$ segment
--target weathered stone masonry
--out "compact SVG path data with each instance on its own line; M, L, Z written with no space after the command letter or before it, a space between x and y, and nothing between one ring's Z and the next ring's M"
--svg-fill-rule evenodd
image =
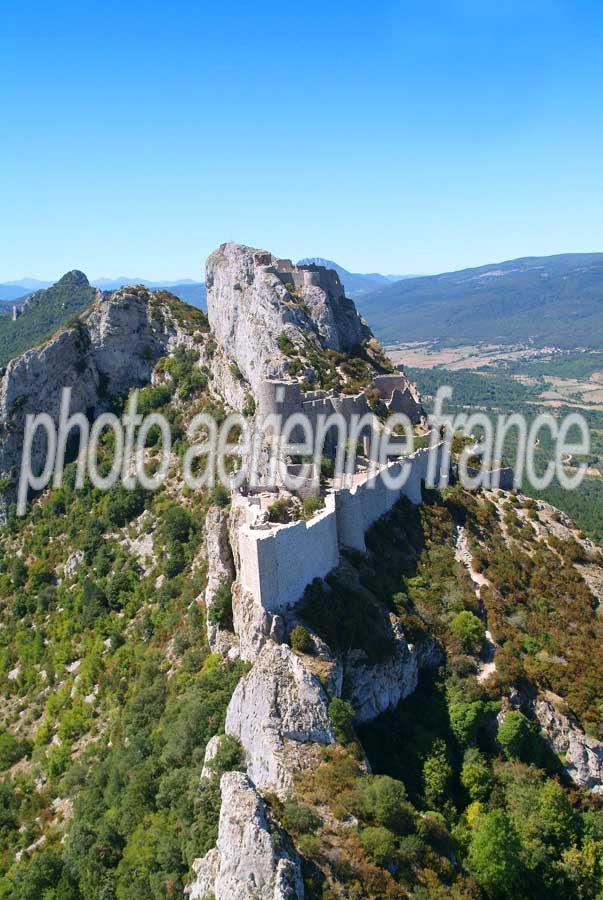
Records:
M316 577L323 577L339 564L339 548L337 532L336 495L332 493L326 496L325 508L308 522L302 521L268 528L263 530L246 523L240 527L238 537L240 568L239 579L244 589L252 594L255 600L268 611L276 613L298 601L309 583Z
M448 472L442 444L432 448L421 449L405 459L391 463L387 468L390 476L397 477L406 465L408 474L402 487L393 489L385 484L384 469L372 475L361 473L351 477L354 482L351 487L332 491L325 497L325 508L307 522L300 521L288 524L254 526L254 505L248 498L238 498L236 502L248 506L248 521L240 526L237 537L240 565L239 580L244 590L248 591L263 608L272 613L278 613L298 602L307 586L316 578L324 577L339 564L341 546L362 551L366 550L364 535L375 522L389 511L403 495L415 504L421 503L421 484L427 477L430 457L434 457L434 474L437 485L447 478ZM445 471L439 472L444 463Z

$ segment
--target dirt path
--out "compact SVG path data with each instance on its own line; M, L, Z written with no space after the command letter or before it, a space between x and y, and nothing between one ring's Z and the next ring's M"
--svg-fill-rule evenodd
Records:
M487 614L481 596L481 587L489 585L488 579L474 569L472 556L469 549L467 534L463 526L455 526L455 559L465 566L472 580L476 596L480 604L481 614L487 625ZM486 627L485 636L485 643L478 669L477 680L484 681L496 671L495 654L497 649L490 630Z

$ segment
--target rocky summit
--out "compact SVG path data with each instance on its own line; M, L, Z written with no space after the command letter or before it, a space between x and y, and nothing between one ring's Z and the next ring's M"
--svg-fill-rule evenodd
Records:
M222 246L208 257L206 269L208 314L211 326L218 342L236 360L244 377L256 392L262 380L286 375L290 368L283 346L290 342L300 349L308 345L349 354L371 335L368 326L359 316L352 301L345 296L343 288L335 272L316 265L293 265L291 261L278 259L268 252L230 243Z
M559 511L516 490L466 490L454 478L459 448L448 458L430 427L416 388L389 360L331 269L312 264L294 265L265 251L228 242L206 260L208 318L165 292L132 285L93 299L76 317L7 363L0 389L0 466L4 515L0 543L0 896L12 900L165 900L366 900L407 898L598 897L603 889L603 760L601 550ZM25 516L15 516L14 501L26 416L44 412L57 424L63 387L72 388L71 411L88 417L125 408L134 391L142 414L162 413L172 431L165 479L157 490L119 483L104 492L87 478L77 486L75 454L67 459L64 482L31 494ZM260 430L262 416L280 407L314 419L320 413L367 417L349 484L333 477L341 437L330 433L316 471L291 485L283 474L299 474L301 460L285 453L277 472L267 465L273 436ZM229 461L232 490L214 482L184 487L181 476L199 412L221 423L234 410L260 438L258 484L242 478L235 452ZM407 412L416 442L411 453L402 438L373 472L369 441L392 412ZM160 469L164 435L151 429L140 452L149 472ZM110 472L115 442L109 433L100 443L98 469ZM407 464L407 484L389 488L385 477ZM61 280L85 289L85 276L74 271ZM45 445L33 444L34 467L42 468ZM425 488L432 462L436 484Z

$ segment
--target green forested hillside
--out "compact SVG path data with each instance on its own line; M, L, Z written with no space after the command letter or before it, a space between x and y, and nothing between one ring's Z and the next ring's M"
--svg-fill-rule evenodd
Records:
M242 662L224 663L211 654L207 641L203 592L207 577L202 534L208 505L228 499L203 490L195 495L176 493L169 485L153 494L118 486L105 493L88 483L75 490L75 463L69 464L64 485L40 498L23 520L11 515L0 533L0 897L4 900L165 900L182 897L191 862L215 843L219 808L219 770L240 765L237 744L227 745L215 763L215 774L202 791L198 783L208 738L223 730L225 710L238 679L247 667ZM178 351L160 364L165 383L139 391L139 409L164 411L169 417L175 437L174 467L184 449L186 418L203 409L223 414L206 390L207 378L197 365L197 351ZM106 472L115 448L106 434L99 466ZM156 435L149 437L149 467L157 450Z
M321 750L316 769L296 777L288 798L266 795L271 817L280 823L302 859L306 900L330 900L342 896L364 900L466 900L598 898L603 887L603 817L591 795L563 784L562 762L549 752L529 719L517 710L508 715L496 738L495 717L510 686L529 684L555 689L596 736L603 735L603 713L597 691L602 629L593 615L592 597L573 565L580 549L575 529L566 544L536 541L539 512L517 499L474 497L457 488L428 494L419 508L403 500L387 519L378 521L367 536L368 555L350 553L338 571L310 586L299 611L302 620L339 653L365 649L374 660L391 650L391 636L378 625L388 611L399 615L409 641L437 641L442 666L421 678L418 691L379 719L356 730L348 695L330 698L329 711L338 742ZM200 780L207 741L224 730L226 706L247 664L211 655L206 636L204 528L208 507L230 502L226 490L183 490L178 478L191 417L204 410L221 420L226 411L208 389L208 370L199 367L199 350L181 348L157 364L160 382L139 391L139 411L163 411L172 425L174 474L159 491L75 487L75 462L67 466L66 483L39 496L23 520L11 514L0 535L0 900L184 900L192 862L215 844L220 804L219 775L244 765L240 744L230 738L222 744L209 779ZM476 563L492 583L481 607L466 569L455 557L457 527L465 525ZM486 683L477 680L486 614L498 645L496 673ZM322 664L309 631L300 624L288 635L293 650ZM98 469L107 472L115 449L111 430L103 438ZM147 467L158 465L161 434L148 432ZM224 583L224 612L232 614L230 584ZM366 751L374 774L361 765Z
M53 287L35 292L29 297L26 307L15 322L9 314L0 318L0 365L4 365L15 356L36 345L51 334L61 325L93 302L97 295L96 289L90 285L85 275L81 272L75 270L65 274Z
M350 553L347 569L327 577L327 589L317 581L308 590L299 612L311 628L340 652L384 652L374 601L399 615L410 640L436 639L442 649L442 664L432 676L423 671L417 690L392 710L353 731L350 705L333 700L330 709L342 746L324 751L322 767L297 779L295 796L275 809L307 862L307 898L341 897L437 900L563 900L600 897L602 886L603 817L596 798L564 786L562 761L549 750L527 714L508 709L496 735L496 721L510 688L553 687L597 735L603 726L597 693L601 627L593 617L593 597L572 564L579 546L573 536L566 542L536 538L543 523L535 502L471 495L456 486L441 493L427 492L422 506L412 507L405 499L367 534L368 557ZM467 571L455 556L455 535L459 524L465 527L476 566L491 583L479 602ZM496 671L485 680L476 679L486 616L496 642ZM330 876L349 893L332 892L320 883L320 873ZM374 774L366 776L360 764L366 751Z
M385 341L438 340L452 344L474 343L480 341L510 342L532 340L539 345L551 345L563 347L603 347L603 253L591 253L525 258L444 274L404 280L358 298L358 307L378 336Z

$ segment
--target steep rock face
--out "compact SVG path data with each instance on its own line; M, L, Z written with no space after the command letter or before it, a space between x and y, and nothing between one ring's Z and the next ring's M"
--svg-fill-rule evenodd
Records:
M208 575L205 596L205 601L208 614L207 625L208 639L212 652L226 655L237 646L234 634L211 621L211 611L216 601L221 586L231 585L235 577L234 564L229 542L228 527L228 518L226 512L218 507L211 507L208 512L205 523Z
M88 354L90 363L97 371L107 394L111 396L125 392L133 386L147 384L157 359L186 337L177 322L173 320L152 294L138 288L124 288L114 294L105 303L97 304L81 317L89 339Z
M322 347L349 352L371 333L357 314L353 301L346 298L336 272L316 266L295 267L289 260L278 260L268 252L231 243L220 246L207 260L206 274L208 313L212 329L218 342L236 363L257 396L259 384L265 379L281 377L287 373L287 360L279 348L277 339L284 334L291 339L303 339L304 335L313 335Z
M209 369L210 390L220 402L224 402L231 408L240 412L249 407L251 394L247 384L232 363L224 349L210 340L202 351L201 362Z
M70 413L82 412L90 416L105 408L110 398L125 392L131 387L148 383L156 360L180 343L191 345L193 341L167 307L154 295L142 288L124 288L83 313L75 325L64 327L43 344L26 352L8 364L0 386L0 476L18 477L26 416L30 413L47 412L54 422L58 422L63 387L72 388ZM46 434L39 428L32 449L32 467L35 474L41 471L46 453ZM7 503L14 496L9 493L4 499Z
M253 662L272 635L275 617L261 606L250 592L244 589L240 582L236 581L232 587L234 631L236 635L238 650L241 659L248 662Z
M233 772L224 774L221 781L222 802L217 846L203 858L193 863L194 880L187 890L190 900L198 900L213 895L216 900L304 900L304 891L299 860L293 852L287 852L285 836L270 824L265 805L248 777L240 773Z
M603 743L585 734L571 715L562 710L563 701L553 693L547 692L535 699L532 705L533 711L546 739L555 752L565 757L565 768L569 776L575 784L588 789L597 794L603 794Z
M334 732L327 713L328 699L317 677L308 670L301 659L292 652L288 646L269 642L261 651L251 671L238 683L228 708L226 719L226 732L240 741L246 753L249 776L259 789L274 789L283 794L288 791L294 771L305 768L311 761L306 743L328 744L334 741Z
M96 407L100 381L98 372L89 359L86 335L78 328L71 328L60 332L42 347L30 350L9 363L0 385L0 474L16 477L21 459L25 422L28 413L47 412L56 424L59 417L62 389L67 386L72 389L71 412L92 410ZM41 429L36 433L32 449L32 467L35 474L41 470L46 446L45 434Z
M401 623L395 616L391 615L390 620L394 644L394 653L382 662L370 663L363 651L355 650L348 653L345 669L345 679L350 695L350 699L360 723L369 722L387 710L394 707L417 688L420 667L433 667L440 662L440 653L435 644L431 643L425 647L418 648L407 642Z
M214 773L213 774L212 764L221 747L224 736L222 735L214 735L208 742L206 747L203 766L201 774L201 779L210 779Z

